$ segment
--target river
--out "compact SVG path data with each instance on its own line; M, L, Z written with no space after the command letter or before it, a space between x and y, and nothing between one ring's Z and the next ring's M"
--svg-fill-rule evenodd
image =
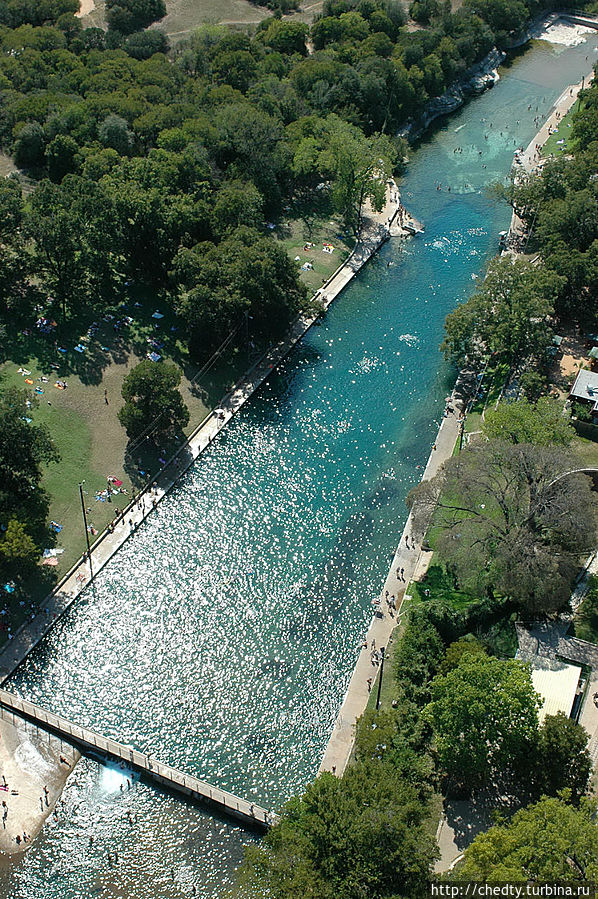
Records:
M445 315L473 289L487 259L496 252L498 232L508 225L509 209L488 199L486 185L507 175L515 146L526 145L536 131L534 116L544 116L565 86L588 72L596 55L598 39L593 33L579 46L566 48L541 41L502 72L499 83L442 124L414 155L402 183L403 200L425 224L425 234L409 242L389 242L188 473L12 679L9 688L60 713L263 804L276 807L315 775L371 613L370 601L382 584L406 515L405 497L427 459L452 376L438 352ZM0 895L11 899L146 898L219 895L231 879L249 834L142 783L122 791L120 774L83 759L66 788L57 821L50 822L24 859L0 870ZM118 849L118 864L107 859Z

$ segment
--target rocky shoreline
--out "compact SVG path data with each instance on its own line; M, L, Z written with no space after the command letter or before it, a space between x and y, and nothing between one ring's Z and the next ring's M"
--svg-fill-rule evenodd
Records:
M494 48L479 63L471 67L440 96L433 99L425 107L421 115L411 121L399 132L399 136L407 139L409 143L413 143L420 139L433 121L440 117L449 115L459 108L471 97L476 95L493 86L499 80L498 69L506 57L506 52Z
M480 62L466 70L443 94L431 100L418 117L408 122L406 126L399 131L399 136L404 138L410 143L414 143L422 137L432 123L438 118L452 113L459 108L470 98L493 86L499 79L498 68L506 58L507 53L495 47ZM583 27L598 28L598 20L595 16L578 14L574 11L561 10L549 12L545 11L536 16L526 29L508 42L507 50L513 50L523 46L531 40L541 38L552 27L559 23L573 26L577 24Z

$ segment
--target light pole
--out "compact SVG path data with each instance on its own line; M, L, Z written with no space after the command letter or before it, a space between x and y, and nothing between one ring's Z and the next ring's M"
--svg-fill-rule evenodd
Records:
M93 580L93 572L91 548L89 538L89 534L86 511L84 498L83 485L85 481L79 482L79 489L82 511L87 549L87 554L89 563L90 575L90 580Z
M381 691L383 675L384 664L385 658L385 647L381 647L380 650L381 657L380 672L378 683L377 697L376 702L376 710L379 710L380 704Z

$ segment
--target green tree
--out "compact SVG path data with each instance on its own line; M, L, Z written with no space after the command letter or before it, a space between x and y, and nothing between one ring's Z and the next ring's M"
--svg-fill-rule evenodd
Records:
M544 882L596 881L598 874L598 831L596 802L583 801L579 808L574 808L562 798L543 798L537 803L517 812L508 823L492 827L485 833L479 834L465 851L465 860L453 871L454 880L493 882L521 881Z
M478 787L488 782L497 771L520 770L537 740L539 699L534 692L529 669L520 662L512 660L503 661L481 654L466 653L461 658L459 664L445 675L438 675L431 683L432 700L422 714L434 728L436 747L442 769L459 783L469 787Z
M589 642L598 642L598 578L595 574L588 577L588 585L586 593L576 613L574 620L574 631L576 636Z
M417 22L421 24L429 24L430 20L438 15L440 7L439 6L438 0L415 0L410 4L409 11L412 18Z
M120 116L113 114L109 114L100 125L98 129L98 138L104 147L115 149L122 156L126 156L131 152L134 142L134 134L129 128L127 121Z
M257 77L257 64L252 54L247 50L237 49L239 50L226 49L217 54L212 60L212 70L218 81L223 84L227 84L245 94L251 84Z
M45 426L32 424L26 421L27 402L35 405L35 401L29 398L27 391L14 388L5 388L0 391L0 468L2 475L0 482L0 524L7 526L13 518L28 528L33 534L43 526L48 510L48 497L41 485L44 466L59 461L59 454ZM18 535L15 529L14 534L16 540Z
M178 389L181 379L181 373L176 365L168 363L154 363L149 360L144 360L135 366L123 382L122 393L125 404L119 411L118 415L121 425L125 428L130 439L137 437L149 427L153 426L152 437L156 442L181 430L189 423L190 414Z
M193 349L199 355L214 349L231 331L239 329L245 313L251 317L251 333L261 335L276 335L282 333L298 313L308 306L305 288L298 278L298 270L283 248L270 239L249 228L242 227L229 235L217 246L209 243L199 244L190 250L182 249L175 259L173 275L180 287L176 308L188 325Z
M258 30L258 37L265 45L282 54L290 54L297 53L304 56L307 54L306 41L309 29L305 24L299 22L283 21L276 19L271 19L263 30Z
M64 203L62 194L59 187L47 181L41 183L33 195L26 217L26 228L34 243L34 263L48 292L54 295L60 307L63 319L66 319L68 305L72 303L77 296L81 296L86 282L86 275L83 249L84 241L74 217Z
M39 550L34 541L28 534L23 524L14 518L9 521L5 531L0 536L0 568L9 576L22 576L27 574L35 565L39 557Z
M106 6L107 12L106 17L110 28L123 34L131 34L145 28L153 22L160 20L166 15L166 8L164 0L106 0Z
M509 362L543 354L549 345L551 336L550 317L553 312L555 298L564 282L563 278L541 266L537 267L528 261L504 256L491 262L484 282L472 297L447 316L445 324L445 339L441 347L448 358L461 367L469 360L476 362L485 354L497 354Z
M240 226L247 226L257 229L262 225L264 216L263 211L264 201L262 196L255 186L251 183L235 180L224 184L215 197L211 217L213 231L219 237L223 237Z
M318 163L321 170L329 173L333 180L332 197L335 208L343 217L347 227L359 229L364 201L369 199L374 209L380 211L384 205L386 194L386 181L392 172L396 158L396 151L389 137L380 134L367 138L354 127L343 121L337 115L330 115L327 120L326 145L321 152Z
M550 397L541 397L534 405L524 398L511 402L501 402L496 409L487 410L482 427L484 434L489 438L495 438L514 443L526 443L545 446L554 445L569 446L576 433L569 423L568 416L564 414L562 403Z
M497 591L518 601L528 615L560 609L568 601L581 554L595 546L598 502L587 476L566 474L580 467L576 457L561 447L506 443L495 439L471 447L446 462L439 474L431 480L422 482L408 497L414 515L414 529L425 533L433 513L438 552L452 565L461 585L472 591Z
M23 202L21 185L16 176L0 179L0 242L5 243L11 243L19 232L21 227L23 215Z
M156 30L149 30L136 32L130 35L124 43L124 50L132 57L139 60L148 59L156 53L167 54L169 47L167 36L162 31Z
M534 754L532 779L539 794L556 795L563 789L567 789L573 801L578 802L586 791L592 768L592 760L588 750L588 735L582 727L560 711L557 715L547 715L540 728L537 748Z
M37 122L32 122L25 125L19 132L15 143L13 152L16 165L23 168L28 168L41 167L44 163L45 159L44 155L45 151L45 137L43 127Z
M439 670L440 674L445 675L450 671L458 667L463 657L467 655L488 655L480 642L472 636L467 636L450 644L447 648Z
M69 45L77 38L80 36L83 29L80 19L70 12L66 12L59 16L56 22L56 26L65 36Z
M506 201L517 215L527 226L531 227L545 197L545 187L544 180L537 175L522 172L518 172L516 178L513 173L506 184L501 182L491 185L490 194L500 201Z
M58 134L48 145L46 149L45 154L49 177L52 181L57 183L61 181L67 173L75 171L76 165L76 158L78 150L78 145L74 139L68 135Z
M29 312L29 304L23 301L29 292L28 278L30 265L30 257L26 250L26 245L22 231L23 211L23 202L21 185L16 177L0 179L0 314L6 315L13 324L21 318L23 313Z
M398 896L417 896L422 894L436 853L434 843L424 823L426 808L411 785L401 778L393 766L372 762L364 762L351 766L341 779L325 773L307 787L303 795L291 800L282 810L280 822L270 830L262 843L248 848L241 876L240 896L268 896L272 899L294 899L302 895L322 899L355 899L362 896L374 896L386 899Z

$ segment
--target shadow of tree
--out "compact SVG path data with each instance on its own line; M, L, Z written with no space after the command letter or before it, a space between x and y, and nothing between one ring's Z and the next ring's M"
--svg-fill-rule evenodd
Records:
M486 831L500 819L510 817L520 808L526 804L529 798L513 789L514 785L511 784L502 789L496 785L486 790L475 793L470 798L447 798L444 803L444 810L447 824L453 832L454 841L461 852L470 845L477 835Z

